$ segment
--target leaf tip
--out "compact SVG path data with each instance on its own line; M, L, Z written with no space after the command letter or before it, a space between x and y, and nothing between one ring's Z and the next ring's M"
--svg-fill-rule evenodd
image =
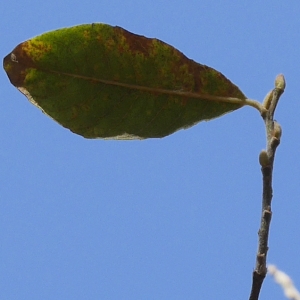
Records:
M9 79L12 84L16 87L22 87L26 76L26 70L34 66L33 62L31 59L24 50L24 45L26 45L26 42L20 44L10 53L3 59L3 67L6 72Z

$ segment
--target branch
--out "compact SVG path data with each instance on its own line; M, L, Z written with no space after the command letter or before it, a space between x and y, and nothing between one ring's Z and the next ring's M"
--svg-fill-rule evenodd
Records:
M252 286L249 300L258 300L262 284L267 273L266 261L268 249L268 240L270 224L272 215L271 204L273 194L272 183L272 179L274 159L276 150L280 142L281 134L281 126L273 119L276 107L280 97L284 91L285 85L285 81L283 75L277 75L275 82L275 88L269 93L267 95L262 105L267 109L262 115L265 124L267 140L267 145L266 150L262 150L259 156L259 160L263 177L262 211L260 228L258 233L259 237L258 250L256 260L256 266L254 271L253 271Z

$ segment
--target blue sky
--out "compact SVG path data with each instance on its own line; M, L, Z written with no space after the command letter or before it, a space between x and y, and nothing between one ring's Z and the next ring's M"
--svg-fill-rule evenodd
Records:
M187 130L182 130L166 138L140 141L121 141L87 140L68 131L44 115L10 84L4 70L0 75L1 96L0 207L0 287L1 299L73 299L247 299L251 285L251 275L254 267L260 218L262 184L258 155L265 146L265 134L262 120L256 110L246 107L215 120L201 123ZM120 26L135 33L160 39L172 45L197 62L213 67L233 81L248 97L262 101L267 92L272 89L275 76L281 72L285 75L287 87L276 110L276 119L282 125L283 135L276 157L274 175L273 217L271 227L268 261L288 273L300 289L299 260L300 195L299 140L300 133L299 106L299 77L300 1L196 1L122 1L116 0L94 1L47 1L11 0L0 3L0 53L3 58L20 42L50 30L86 23L100 22ZM284 299L281 289L268 277L264 284L260 299Z

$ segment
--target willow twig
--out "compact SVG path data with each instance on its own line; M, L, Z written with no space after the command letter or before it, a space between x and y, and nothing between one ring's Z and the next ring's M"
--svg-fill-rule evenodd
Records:
M281 95L284 91L285 85L285 81L283 75L277 75L275 82L275 87L272 92L267 95L263 104L267 110L262 116L264 120L266 129L267 143L266 150L262 150L259 156L259 160L263 177L262 211L260 228L258 234L259 235L258 250L256 258L256 266L253 272L252 286L249 300L258 300L262 284L267 273L267 268L266 263L268 248L268 241L270 224L272 215L271 204L273 194L272 183L272 179L274 159L276 150L280 142L281 134L281 127L273 118L277 104Z

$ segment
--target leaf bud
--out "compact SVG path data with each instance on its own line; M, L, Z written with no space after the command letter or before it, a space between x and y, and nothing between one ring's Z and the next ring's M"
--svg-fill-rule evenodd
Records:
M262 104L264 108L265 106L266 110L267 108L268 110L271 103L273 96L273 90L271 90L265 97Z
M259 162L262 167L267 167L269 164L269 158L267 153L266 150L262 150L259 155Z
M273 133L274 137L275 137L279 140L280 140L282 133L282 129L278 122L274 121L274 129Z
M286 85L285 83L285 79L283 75L284 74L281 74L277 75L277 76L275 80L275 88L279 89L283 91L284 91Z

